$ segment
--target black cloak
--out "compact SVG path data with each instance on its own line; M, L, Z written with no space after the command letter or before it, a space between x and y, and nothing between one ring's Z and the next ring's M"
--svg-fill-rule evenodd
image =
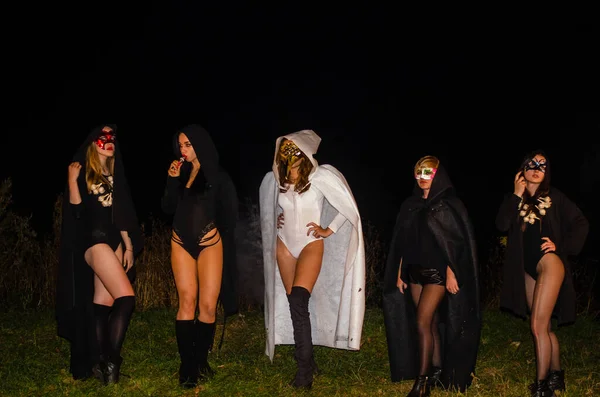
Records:
M579 254L583 247L589 231L589 224L582 212L565 194L552 186L548 194L552 204L542 219L549 234L547 237L556 244L556 251L565 265L565 275L553 313L557 319L558 325L565 325L574 323L576 318L576 295L573 282L573 271L570 256L575 256ZM523 219L519 214L518 205L522 199L513 193L506 195L499 209L496 219L496 226L502 232L507 232L507 245L503 265L503 280L500 298L500 305L502 309L506 309L520 317L525 318L529 312L526 301L523 250L523 233L521 229Z
M239 214L237 191L229 175L220 164L218 152L210 135L204 128L196 124L190 124L173 135L173 152L178 159L181 155L178 138L180 132L185 133L193 147L196 154L201 164L201 171L206 181L205 188L214 190L216 224L222 239L223 249L223 269L221 290L219 299L223 307L225 317L238 313L239 308L237 288L237 259L235 237L235 232ZM181 167L180 176L181 180L187 181L191 170L191 163L184 162ZM163 199L162 207L165 212L171 214L175 212L177 202L167 202ZM181 189L186 185L182 182ZM173 178L168 176L168 180Z
M85 207L77 212L69 201L69 188L67 180L62 201L62 215L55 309L57 324L57 335L71 342L71 372L76 379L90 376L92 364L90 360L95 344L93 318L94 272L84 259L85 249L82 238L88 226ZM114 222L118 230L127 231L132 241L134 256L138 256L143 247L143 238L124 169L122 157L117 140L115 147L113 198L112 210ZM82 166L77 182L82 198L88 193L85 180L86 170L86 151L105 126L110 126L116 134L116 125L107 124L94 127L73 157L71 162L79 162ZM135 279L135 264L128 273L131 283Z
M412 195L403 202L398 213L384 273L383 300L384 321L386 329L391 376L393 382L417 378L419 365L418 356L418 341L415 306L409 291L401 293L396 285L399 266L410 233L414 233L410 227L412 223L421 211L426 211L427 224L458 281L460 290L456 295L446 294L439 308L439 323L442 348L442 381L445 387L457 388L463 392L471 384L476 362L479 344L482 318L480 310L479 273L474 230L466 209L462 202L456 195L454 188L444 167L440 165L433 180L428 199L421 200L422 190L416 185ZM404 281L408 283L406 271L401 275Z

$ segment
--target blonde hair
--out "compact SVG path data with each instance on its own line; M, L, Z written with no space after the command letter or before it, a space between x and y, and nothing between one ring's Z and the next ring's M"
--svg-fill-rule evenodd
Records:
M419 169L428 167L433 168L438 168L440 163L439 159L438 158L434 156L429 155L423 157L418 160L414 167L413 173L416 174Z
M86 154L86 176L85 174L87 188L89 194L92 189L92 184L97 184L102 183L109 184L108 180L102 173L102 168L96 146L95 142L92 142L88 147ZM106 164L111 175L114 175L114 162L115 156L107 157Z

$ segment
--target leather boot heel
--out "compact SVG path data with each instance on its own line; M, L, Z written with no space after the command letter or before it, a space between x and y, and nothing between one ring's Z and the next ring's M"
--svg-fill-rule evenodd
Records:
M547 380L548 386L551 390L556 391L565 391L566 387L564 377L564 370L559 370L557 371L551 370L548 376Z
M424 375L419 375L415 380L413 387L407 396L408 397L430 397L430 388L428 384L428 376Z
M443 386L441 382L441 380L442 368L435 366L432 369L431 374L428 379L428 384L431 389L432 389L436 387Z

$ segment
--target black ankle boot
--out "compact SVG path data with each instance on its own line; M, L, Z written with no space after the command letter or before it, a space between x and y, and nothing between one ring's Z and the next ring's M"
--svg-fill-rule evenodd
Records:
M208 360L208 354L213 345L216 323L205 323L197 320L195 324L196 329L195 334L196 339L195 346L196 357L195 357L198 374L198 380L201 382L211 378L216 374L210 366Z
M555 397L555 396L554 392L548 387L547 379L542 379L544 380L537 380L533 385L531 392L531 397Z
M564 379L564 370L551 370L548 376L547 380L548 386L551 390L556 391L565 391L566 387Z
M441 382L442 367L433 366L432 369L430 376L428 378L428 384L430 388L434 388L436 387L443 386Z
M289 384L296 388L310 389L312 386L315 369L319 369L314 361L310 317L308 309L308 305L310 294L304 287L293 287L291 293L288 297L293 328L295 345L295 350L294 357L297 363L297 371L295 377Z
M111 356L107 361L105 371L105 384L111 384L118 383L120 378L120 370L122 362L122 357L118 356Z
M179 377L179 384L184 388L192 388L196 386L198 378L198 371L196 366L194 341L195 329L194 320L176 320L176 335L178 350L180 356Z
M415 380L412 388L407 397L430 397L430 388L428 384L428 376L424 375L419 375Z

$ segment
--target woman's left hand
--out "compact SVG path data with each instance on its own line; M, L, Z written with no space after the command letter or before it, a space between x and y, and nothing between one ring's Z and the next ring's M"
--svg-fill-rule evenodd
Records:
M324 229L319 225L313 222L311 222L306 225L309 228L307 232L308 237L311 233L314 237L319 238L325 238L331 235L333 232L330 228Z
M131 250L126 250L123 257L123 266L125 270L126 273L130 270L134 263L134 258L133 251Z
M459 290L458 283L455 275L450 266L447 267L446 282L446 288L449 293L453 294L457 294Z
M541 245L541 249L544 253L554 252L556 251L556 247L554 243L547 237L542 237L543 238L541 239L546 241Z

